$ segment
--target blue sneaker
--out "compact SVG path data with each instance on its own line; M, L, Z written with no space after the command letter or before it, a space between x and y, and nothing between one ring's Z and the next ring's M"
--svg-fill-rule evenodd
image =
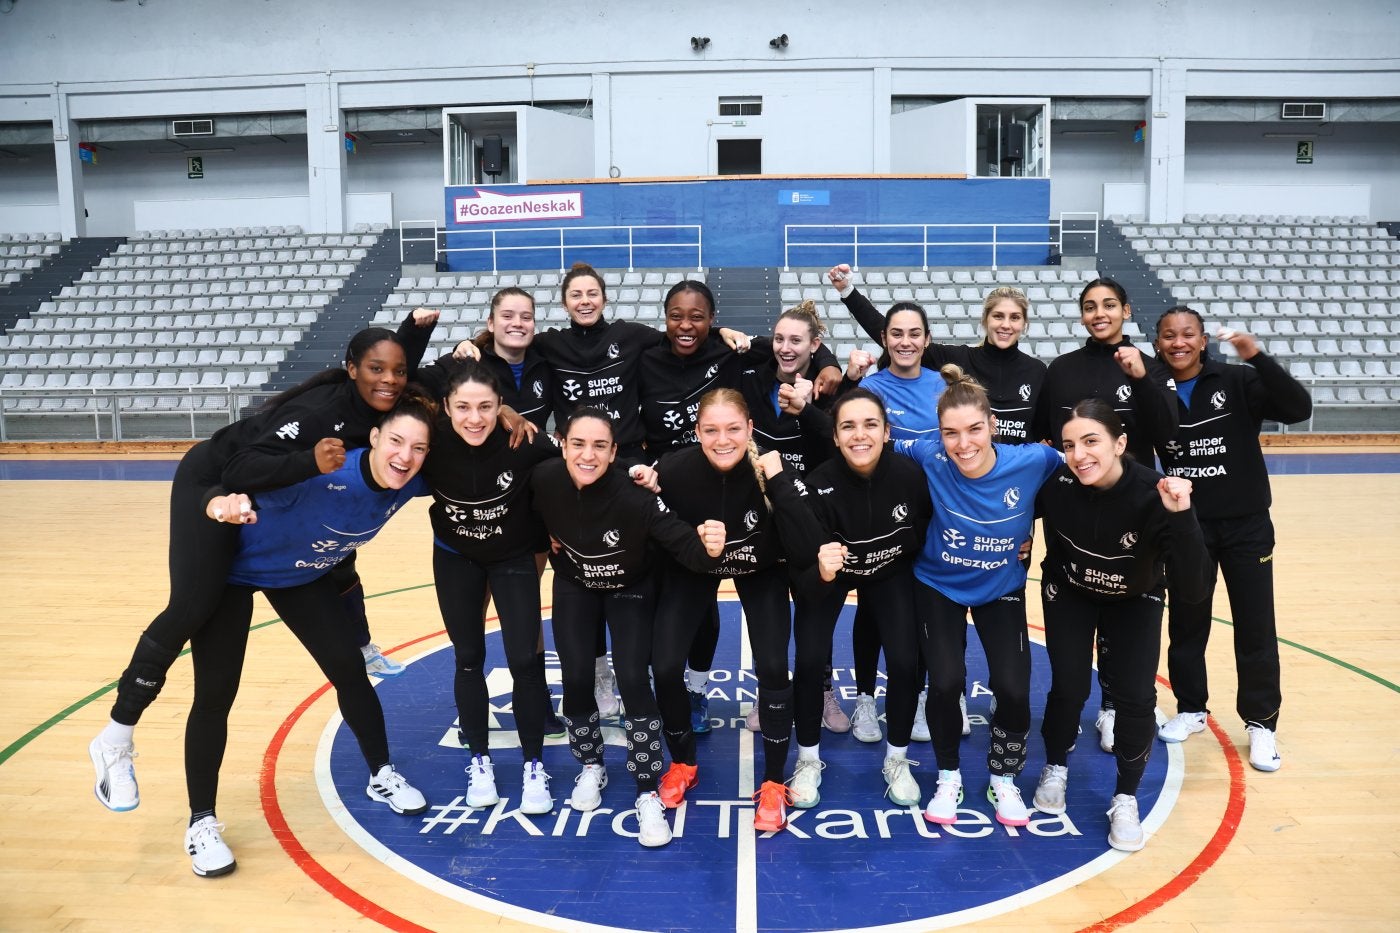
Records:
M690 702L692 732L696 734L708 733L712 728L708 711L708 698L706 694L687 690Z
M383 655L377 645L371 643L361 647L361 652L364 659L367 673L371 675L383 677L400 675L405 669L404 665Z

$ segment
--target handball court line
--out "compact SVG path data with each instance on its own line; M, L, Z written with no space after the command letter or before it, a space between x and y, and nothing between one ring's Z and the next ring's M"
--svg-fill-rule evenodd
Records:
M754 933L758 930L756 881L756 831L753 824L753 812L751 808L746 815L737 820L735 924L736 933ZM739 800L751 800L754 792L754 750L755 734L747 729L742 718L739 723L738 792ZM753 660L746 615L740 602L740 627L741 647L740 670L753 670ZM738 679L736 671L735 692L737 699Z

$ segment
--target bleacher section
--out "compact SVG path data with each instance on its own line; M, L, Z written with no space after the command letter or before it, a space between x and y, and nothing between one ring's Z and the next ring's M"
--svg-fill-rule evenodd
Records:
M1267 352L1285 361L1294 375L1313 387L1315 404L1324 407L1400 404L1400 246L1400 241L1378 226L1343 217L1312 218L1223 216L1192 218L1197 222L1168 225L1122 223L1121 230L1179 301L1203 312L1209 328L1244 329L1259 339Z
M567 324L556 271L403 276L384 298L398 269L392 234L307 235L295 228L150 231L128 241L77 240L61 244L52 236L0 239L0 256L23 265L21 284L0 285L0 300L18 301L17 291L38 288L0 339L0 439L39 437L203 436L240 414L262 394L340 356L344 327L396 326L408 309L420 306L443 310L428 356L432 359L483 328L495 290L513 284L534 295L540 329ZM1200 309L1210 328L1246 329L1313 389L1320 412L1313 430L1400 430L1400 243L1390 231L1349 218L1201 217L1175 225L1111 224L1118 251L1155 275L1176 300ZM1096 272L1057 266L860 270L855 281L879 308L901 300L918 301L929 311L934 341L967 344L979 339L983 295L1001 284L1025 290L1033 306L1024 348L1046 362L1084 343L1076 296ZM769 273L778 284L758 305L814 300L830 332L829 344L842 360L856 347L874 349L825 280L825 267ZM690 268L603 272L609 289L609 317L662 326L664 292L675 282L698 274ZM1152 315L1137 314L1124 330L1146 350ZM372 279L381 283L357 299L368 310L327 312L328 306L347 308ZM717 286L725 271L710 270Z
M56 254L60 249L59 233L45 233L43 234L12 234L0 236L0 284L7 285L18 282L25 272L38 267L46 256Z

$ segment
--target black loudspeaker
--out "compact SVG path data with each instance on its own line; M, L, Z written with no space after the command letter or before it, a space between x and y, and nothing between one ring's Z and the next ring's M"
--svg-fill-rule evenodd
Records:
M1011 122L1003 129L1004 160L1023 161L1025 157L1025 153L1027 142L1027 123Z
M498 135L488 135L483 138L481 166L483 174L498 176L504 172L504 155L502 141L502 137Z

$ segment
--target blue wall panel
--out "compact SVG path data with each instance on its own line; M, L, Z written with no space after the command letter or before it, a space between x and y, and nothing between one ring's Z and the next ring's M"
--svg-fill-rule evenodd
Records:
M992 224L1032 224L997 230L996 264L1043 264L1048 253L1049 180L1039 179L748 179L649 183L600 183L572 186L470 186L445 188L448 267L464 271L490 269L493 238L497 251L496 269L559 268L581 260L602 268L628 267L627 230L597 231L577 228L699 225L703 230L703 258L697 258L695 230L633 230L632 266L780 266L784 264L784 224L822 225L791 234L788 260L794 266L820 266L853 259L850 243L853 224L978 224L971 228L932 227L927 238L952 244L929 249L928 265L992 265ZM576 195L582 216L561 219L554 217L458 224L454 204L459 197L476 204L545 194ZM861 265L919 266L926 262L922 245L923 229L861 230ZM1017 241L1036 245L1006 246Z

